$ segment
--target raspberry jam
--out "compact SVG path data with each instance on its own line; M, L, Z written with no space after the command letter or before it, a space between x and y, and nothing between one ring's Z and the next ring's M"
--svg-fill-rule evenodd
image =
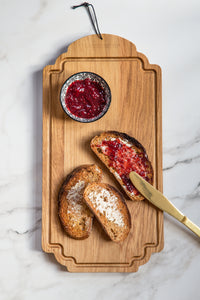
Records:
M101 149L104 155L109 156L109 167L111 167L117 172L127 189L130 193L134 193L134 195L138 195L139 193L133 185L129 178L129 174L132 170L136 172L147 181L149 181L147 169L148 169L148 161L145 153L141 152L137 152L132 148L123 142L118 138L115 139L102 141L101 145L98 145Z
M65 103L68 110L75 116L80 118L89 119L93 118L99 115L104 109L107 103L106 100L106 95L104 90L100 84L99 83L88 78L87 78L83 80L77 80L71 83L68 88L66 94L65 99Z

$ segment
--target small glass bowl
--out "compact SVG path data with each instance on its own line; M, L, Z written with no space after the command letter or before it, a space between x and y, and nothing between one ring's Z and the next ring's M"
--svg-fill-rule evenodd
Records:
M65 113L72 119L79 122L86 123L94 122L104 116L108 109L110 105L111 101L111 92L109 87L106 81L100 76L94 73L90 72L81 72L74 74L66 80L62 86L60 94L60 99L61 105ZM82 118L75 115L71 112L69 110L66 105L65 100L66 95L68 87L74 82L74 81L87 79L87 78L98 83L104 89L105 95L106 104L103 109L97 116L90 118Z

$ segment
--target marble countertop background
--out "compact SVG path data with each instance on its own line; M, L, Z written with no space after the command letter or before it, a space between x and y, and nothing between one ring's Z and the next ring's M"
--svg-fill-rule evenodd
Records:
M41 203L42 181L42 70L45 65L53 63L58 55L66 51L68 45L77 39L94 33L85 8L73 10L69 7L82 2L69 0L0 0L0 158L0 267L0 299L10 300L55 299L96 299L108 299L177 300L200 299L199 284L200 260L200 240L184 227L167 215L164 220L165 246L163 251L153 255L148 263L141 267L137 273L124 274L120 273L80 274L71 274L56 262L53 255L44 253L41 248ZM200 0L186 0L164 1L154 0L93 0L101 32L119 35L133 42L139 51L145 54L151 63L159 64L162 68L163 84L163 158L164 192L169 199L194 222L200 225L200 98L199 94L200 78Z

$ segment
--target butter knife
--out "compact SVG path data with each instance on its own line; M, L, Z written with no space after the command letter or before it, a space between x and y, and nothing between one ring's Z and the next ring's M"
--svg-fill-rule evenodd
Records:
M166 212L175 218L187 227L199 237L200 237L200 228L191 221L176 208L164 195L145 180L139 175L135 172L131 172L129 175L131 181L138 191L148 200L154 205L160 209Z

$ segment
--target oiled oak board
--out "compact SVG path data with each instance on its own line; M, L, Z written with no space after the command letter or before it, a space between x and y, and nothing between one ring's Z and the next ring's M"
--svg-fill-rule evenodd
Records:
M129 41L117 36L104 34L102 41L95 35L88 36L80 39L70 45L67 52L58 57L54 65L49 65L44 68L43 75L43 188L42 211L42 247L45 252L54 253L56 260L72 272L136 272L139 266L147 262L152 253L161 251L163 247L163 213L146 201L136 202L126 199L132 217L132 227L128 237L123 243L115 243L109 240L95 219L92 232L88 239L80 241L68 237L62 228L57 213L57 202L59 189L67 174L76 167L83 164L95 163L102 167L104 172L104 181L113 185L122 191L116 181L91 151L89 145L90 141L95 135L107 130L114 130L127 133L135 138L145 147L154 170L154 185L162 192L162 148L161 85L161 70L159 66L150 64L144 55L137 52L134 44ZM107 113L99 120L92 123L79 123L66 116L60 104L60 89L67 78L76 73L83 71L93 72L104 78L110 87L112 96L111 104Z

